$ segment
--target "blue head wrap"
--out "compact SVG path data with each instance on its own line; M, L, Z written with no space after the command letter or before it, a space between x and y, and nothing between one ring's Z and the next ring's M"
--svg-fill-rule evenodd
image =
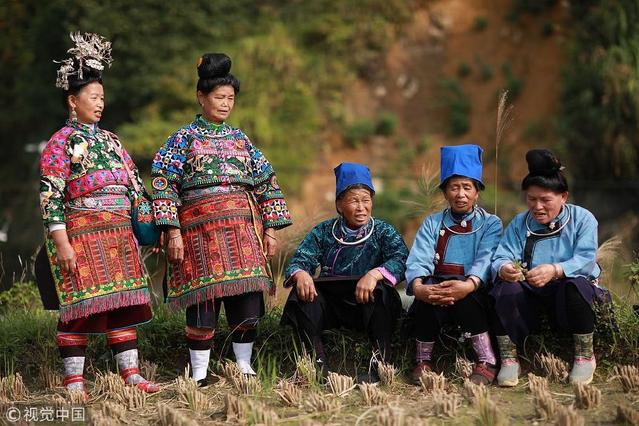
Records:
M356 163L342 163L334 169L336 180L336 198L337 198L352 185L362 184L369 188L372 191L373 195L375 191L373 186L369 168L364 165Z
M460 176L470 178L476 180L479 185L479 189L484 189L482 177L482 155L483 151L481 147L477 145L470 145L446 146L441 147L441 159L440 182L440 188L442 188L450 177L455 176Z

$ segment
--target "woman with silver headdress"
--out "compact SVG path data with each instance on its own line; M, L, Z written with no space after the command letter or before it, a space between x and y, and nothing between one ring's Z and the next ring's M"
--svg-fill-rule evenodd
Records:
M205 386L213 338L222 302L231 332L232 346L239 369L243 374L256 375L250 363L257 324L264 313L263 290L274 290L268 260L275 252L277 240L275 231L290 225L292 221L274 170L268 160L240 129L230 126L226 121L232 112L240 86L239 80L230 73L231 59L222 52L202 55L197 66L198 79L196 95L202 111L192 122L177 130L157 152L152 164L154 210L156 223L167 230L168 238L168 258L171 263L168 284L168 301L171 306L186 309L186 339L189 350L192 376L200 386Z
M125 382L147 392L156 392L159 388L142 377L138 368L138 358L136 326L152 319L147 276L140 257L138 244L132 231L131 220L132 199L139 197L144 187L133 162L116 135L97 126L104 110L103 68L112 63L110 43L96 34L70 34L76 46L68 51L71 55L59 68L56 86L63 90L64 103L69 112L69 117L64 126L51 137L42 154L40 162L40 202L43 221L48 231L45 244L58 297L60 316L57 327L56 341L63 359L65 374L64 383L68 389L84 391L83 373L88 334L105 334L117 361L120 373Z
M528 210L515 216L507 228L492 260L492 271L495 278L495 287L490 291L495 301L496 320L495 326L501 359L501 367L497 378L500 386L517 386L520 368L518 362L516 345L522 345L526 337L540 327L540 312L548 311L559 328L572 334L574 343L574 362L569 378L571 383L588 383L592 380L596 365L593 349L593 336L595 317L593 306L595 302L609 300L609 293L599 285L598 278L601 272L596 260L596 254L598 246L597 221L590 211L568 202L568 186L561 163L553 153L544 149L534 149L525 154L529 172L522 182L522 189L525 193Z
M409 311L412 333L416 340L416 365L412 373L413 380L418 381L423 372L433 370L432 358L435 342L443 326L451 324L459 328L462 334L470 339L477 358L470 380L478 384L491 384L496 374L496 359L489 334L490 303L486 290L490 284L490 262L502 232L501 220L478 206L479 193L484 187L482 180L482 150L477 144L441 147L441 189L449 207L426 218L416 236L407 261L407 294L413 294L415 299Z
M283 312L282 323L293 326L306 346L316 355L316 361L325 376L329 371L328 361L322 338L323 330L343 327L367 332L378 361L391 362L391 342L396 323L402 309L400 299L395 286L404 279L405 263L408 250L399 232L391 224L372 216L374 189L368 167L355 163L343 163L335 168L336 184L336 196L335 205L339 216L316 225L302 241L287 267L285 287L292 287ZM372 362L372 369L357 379L362 382L378 382L377 362ZM319 277L313 278L319 268Z

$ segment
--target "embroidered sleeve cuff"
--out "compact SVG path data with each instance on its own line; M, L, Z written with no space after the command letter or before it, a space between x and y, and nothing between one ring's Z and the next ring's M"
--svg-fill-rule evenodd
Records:
M284 199L282 198L276 198L260 203L260 208L262 215L263 226L266 228L270 228L281 229L292 224L291 216Z
M155 221L158 226L166 225L180 228L180 223L178 218L177 209L176 203L171 200L167 199L158 199L153 201L154 217Z
M397 280L385 267L381 266L376 268L383 276L385 280L385 283L392 287L395 287L397 283Z

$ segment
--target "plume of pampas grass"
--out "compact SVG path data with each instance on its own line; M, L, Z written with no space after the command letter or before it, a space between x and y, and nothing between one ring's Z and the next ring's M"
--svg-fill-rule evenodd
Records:
M512 120L512 114L513 106L511 105L507 106L508 91L504 90L499 97L497 113L495 149L495 197L494 214L497 214L498 186L498 154L503 135L506 129Z

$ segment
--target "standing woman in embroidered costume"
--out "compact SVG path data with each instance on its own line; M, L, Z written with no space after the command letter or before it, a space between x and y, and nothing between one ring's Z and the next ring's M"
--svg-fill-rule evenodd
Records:
M470 378L476 384L491 384L496 374L496 359L489 336L490 300L487 291L491 283L490 263L502 232L501 220L478 206L479 193L484 187L482 179L482 148L476 145L461 145L441 147L441 181L440 186L449 207L426 218L418 231L407 261L407 294L414 295L415 299L409 311L412 333L416 340L416 365L412 373L413 380L417 382L424 371L433 371L432 356L435 341L444 325L452 324L460 328L462 333L470 338L477 360Z
M492 271L496 278L495 286L491 293L495 300L495 309L497 316L495 327L501 356L501 367L498 377L498 383L503 386L514 386L518 383L519 367L516 345L522 345L527 336L539 328L541 311L548 310L560 329L571 332L574 342L574 362L569 378L571 383L588 383L592 381L596 365L593 349L593 334L595 323L594 302L609 300L609 293L597 284L601 271L596 261L596 252L598 247L597 220L587 209L568 203L568 185L560 162L551 151L534 149L525 154L529 173L522 181L522 189L525 193L528 210L517 215L509 225L495 253L492 264Z
M189 348L192 376L200 385L205 385L212 341L220 308L224 304L236 360L242 373L255 375L250 363L257 322L264 313L263 290L274 290L268 260L275 253L276 245L275 231L292 224L288 209L274 171L267 159L242 131L226 123L240 89L240 82L230 73L231 59L221 52L202 55L198 64L197 99L203 111L193 121L174 132L155 156L152 167L154 210L157 224L168 229L168 258L172 265L168 285L168 301L172 306L186 308L186 340Z
M324 330L342 327L367 332L374 351L380 354L379 360L389 363L391 359L391 342L396 322L402 310L400 298L394 286L404 279L405 264L408 250L401 236L393 226L382 220L371 216L373 204L374 189L368 167L354 163L343 163L335 168L336 184L336 207L339 217L327 220L314 227L301 243L287 267L284 286L293 286L283 312L282 323L294 327L304 343L315 356L324 376L328 373L329 366L321 335ZM378 382L379 378L375 361L371 370L357 378L361 382ZM319 278L335 278L335 282L327 283L325 287L316 286L313 277L319 267ZM352 282L340 281L338 277L350 277Z
M131 229L131 199L140 195L135 193L133 179L143 188L135 165L115 134L97 127L104 109L104 93L102 79L104 64L111 65L111 44L97 34L70 34L76 46L68 51L72 56L64 61L58 72L57 86L63 90L64 103L69 112L69 118L64 126L51 137L42 154L40 164L41 181L40 194L42 217L47 230L46 247L59 300L60 310L56 339L64 363L65 375L64 383L68 389L84 391L83 373L88 334L106 334L108 343L115 355L121 375L126 383L148 392L159 391L158 386L145 380L139 373L136 326L152 319L147 276L140 257L138 244Z

